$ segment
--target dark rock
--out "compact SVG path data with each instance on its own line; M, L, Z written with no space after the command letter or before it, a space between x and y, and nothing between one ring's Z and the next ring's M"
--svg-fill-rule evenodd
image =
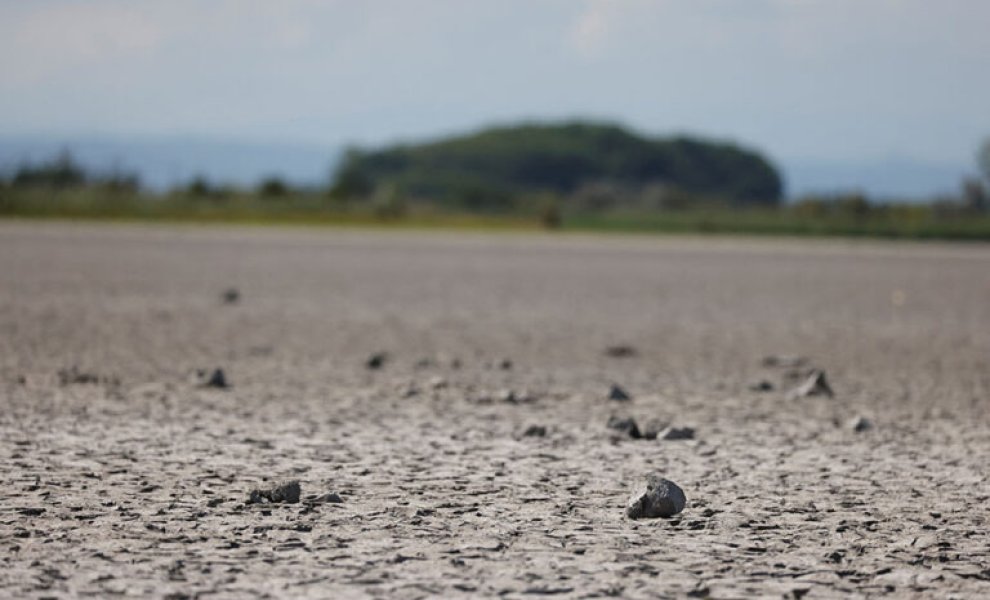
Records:
M873 429L874 427L872 421L862 416L857 416L849 421L848 428L855 433L862 433Z
M627 401L631 400L631 397L623 388L616 384L612 384L608 392L607 397L609 400L616 401Z
M115 377L108 377L93 373L79 370L77 366L73 366L67 369L60 369L57 374L60 386L75 385L98 384L119 385L119 380Z
M824 371L815 368L807 377L803 383L791 391L789 395L793 399L814 396L826 396L832 398L834 394L828 382Z
M316 504L339 504L344 502L340 495L334 492L328 492L317 497L312 500L311 503Z
M202 388L225 389L230 387L224 372L221 368L217 368L211 371L206 369L198 369L194 374L194 381L197 386Z
M221 300L224 304L231 305L236 304L240 301L241 295L239 290L235 288L227 288L221 295Z
M388 359L387 353L383 352L380 352L373 354L366 360L365 365L369 370L376 370L382 368Z
M628 345L614 345L606 347L604 354L609 357L614 358L628 358L637 356L638 352L636 348Z
M501 370L511 370L513 367L513 361L509 359L502 359L498 364L498 368Z
M527 404L535 402L537 400L536 396L526 391L519 392L509 389L505 389L498 391L495 395L495 400L505 403L514 404Z
M669 427L670 425L669 421L658 419L651 419L645 426L642 431L643 435L643 439L649 440L653 440L657 439L658 435Z
M669 518L679 513L686 507L686 498L684 492L677 484L664 478L657 473L652 473L647 476L646 490L633 493L626 508L626 514L630 519L653 518Z
M661 440L673 441L680 440L690 440L695 438L695 430L690 427L668 427L657 434L657 438Z
M300 483L296 480L292 480L275 486L268 489L258 489L250 491L249 503L255 504L262 503L297 503L300 501L301 489Z
M767 380L760 380L749 385L748 388L750 391L759 392L768 392L774 390L774 384Z
M634 418L631 417L623 418L615 416L611 416L606 424L608 428L622 433L633 439L641 439L643 436Z
M547 433L547 427L540 425L531 425L525 429L522 434L523 437L545 437Z

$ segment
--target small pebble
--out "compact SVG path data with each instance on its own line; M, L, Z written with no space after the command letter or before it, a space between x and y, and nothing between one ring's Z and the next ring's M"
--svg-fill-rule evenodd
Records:
M608 428L622 433L633 439L641 439L643 436L634 418L630 417L624 418L613 416L608 419L607 426Z
M368 370L376 370L383 367L388 358L387 352L379 352L373 354L366 360L365 365Z
M195 384L199 387L203 388L222 389L226 389L230 387L224 372L221 368L216 368L211 371L206 369L198 369L194 374Z
M874 425L870 420L862 416L857 416L850 420L848 426L853 432L860 433L873 429Z
M639 352L634 347L627 345L614 345L606 347L604 354L609 357L616 358L628 358L636 356Z
M695 430L690 427L668 427L657 434L657 438L661 440L673 441L678 440L690 440L695 438Z
M631 400L631 397L623 388L616 384L612 384L608 392L607 397L609 400L616 401L627 401Z
M240 291L235 288L227 288L221 295L221 299L224 304L231 305L238 303L241 297Z
M789 397L793 399L816 396L826 396L830 398L835 396L828 382L824 371L816 369L810 372L804 382L796 388L790 392Z
M310 502L313 504L339 504L344 502L340 495L334 492L330 492L321 495L315 498Z
M540 425L531 425L526 428L522 434L523 437L545 437L547 433L547 427Z
M774 387L773 383L767 380L760 380L749 385L748 388L750 391L759 392L766 392L773 391Z
M300 501L301 487L298 480L292 480L275 486L268 489L258 489L250 491L249 503L297 503Z
M663 477L658 473L652 473L647 476L646 490L633 493L626 508L626 514L630 519L653 518L669 518L679 513L686 507L686 497L682 489L675 483Z

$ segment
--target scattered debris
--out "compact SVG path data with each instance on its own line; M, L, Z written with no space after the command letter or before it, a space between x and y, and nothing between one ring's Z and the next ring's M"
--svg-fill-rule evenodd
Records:
M633 439L641 439L643 436L634 418L628 417L623 418L612 415L609 419L607 423L608 428L622 433Z
M197 369L193 375L194 383L197 387L219 389L228 389L230 386L223 370L219 368L211 370L205 369Z
M528 404L536 401L536 396L526 391L523 391L518 393L510 389L505 389L498 391L495 395L495 399L500 402L515 404Z
M604 354L609 357L614 358L629 358L637 356L638 352L635 347L628 345L614 345L606 347Z
M258 489L250 491L249 503L253 504L274 503L300 503L301 487L298 480L292 480L275 486L268 489Z
M115 377L102 376L91 372L80 371L77 366L73 366L67 369L60 369L57 374L60 386L79 384L83 385L88 384L93 384L120 385L119 379Z
M826 396L832 398L834 394L828 382L824 371L816 369L809 373L805 381L799 386L790 392L789 397L793 399L814 396Z
M657 439L669 441L684 440L692 440L695 436L695 429L690 427L672 427L672 426L665 429L657 434Z
M531 425L525 429L522 434L523 437L545 437L547 433L547 428L542 425Z
M865 432L873 429L874 425L872 421L862 416L856 416L849 421L848 426L849 429L854 432L859 433Z
M221 299L223 304L230 305L236 304L240 301L241 295L240 291L236 288L231 287L223 291L221 295Z
M612 384L608 392L607 397L609 400L616 401L627 401L631 400L631 397L623 388L616 384Z
M644 440L653 440L657 439L658 435L670 426L670 422L666 420L656 419L651 419L645 426L642 431Z
M760 380L749 385L748 388L750 391L759 392L766 392L773 391L774 387L773 383L769 381L764 379L765 380Z
M365 365L368 370L376 370L382 368L388 359L388 354L384 352L378 352L373 354L366 360Z
M308 504L339 504L344 502L340 495L334 492L329 492L308 500L307 501Z
M761 362L762 366L770 368L778 367L781 368L791 368L791 369L803 367L808 364L808 358L795 355L770 355L764 357Z
M436 376L429 379L428 385L431 389L436 390L446 389L449 385L449 381L441 376Z
M682 489L675 483L661 476L657 473L652 473L647 476L646 490L635 492L630 499L626 509L626 514L630 519L653 518L669 518L679 513L686 507L686 498Z

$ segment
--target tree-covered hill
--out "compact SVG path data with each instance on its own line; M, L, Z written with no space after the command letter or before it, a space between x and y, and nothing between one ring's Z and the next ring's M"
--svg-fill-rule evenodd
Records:
M590 185L605 184L628 190L640 190L652 185L690 196L721 201L738 206L778 204L782 195L782 181L775 167L757 152L734 145L686 137L645 138L613 124L572 122L561 124L533 124L485 129L476 133L419 144L398 145L374 151L350 151L338 170L334 184L334 194L353 197L367 196L377 189L390 188L405 196L436 201L443 204L478 209L507 207L519 196L548 192L567 197Z

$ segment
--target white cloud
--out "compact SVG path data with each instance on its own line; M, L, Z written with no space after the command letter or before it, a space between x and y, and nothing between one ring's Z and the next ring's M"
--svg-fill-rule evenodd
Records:
M609 25L605 1L597 0L591 0L577 17L569 32L569 39L574 48L584 55L593 55L599 51L607 36Z

